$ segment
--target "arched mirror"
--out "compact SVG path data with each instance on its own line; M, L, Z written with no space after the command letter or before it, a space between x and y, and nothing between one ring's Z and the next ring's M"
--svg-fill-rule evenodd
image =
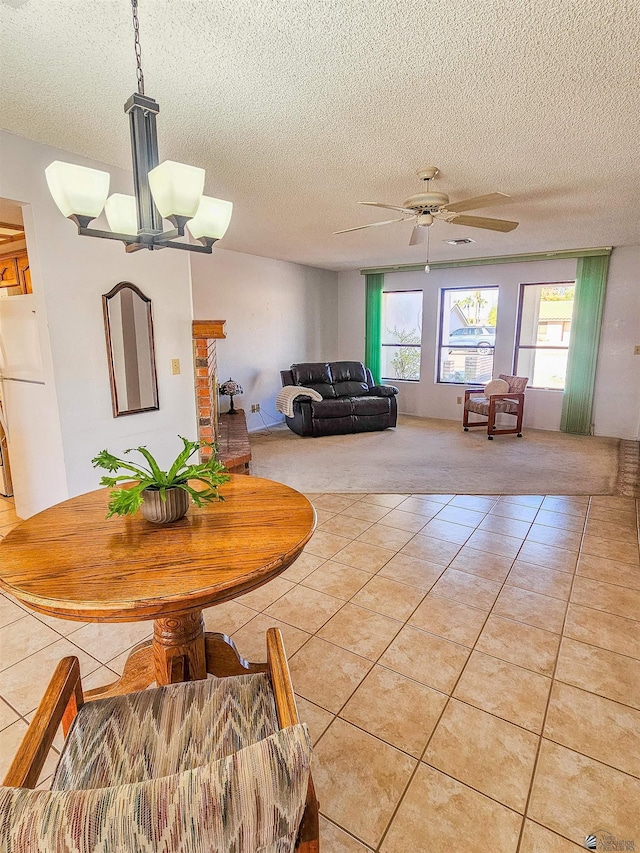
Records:
M120 282L108 293L102 297L114 417L159 409L151 305L151 301L131 282Z

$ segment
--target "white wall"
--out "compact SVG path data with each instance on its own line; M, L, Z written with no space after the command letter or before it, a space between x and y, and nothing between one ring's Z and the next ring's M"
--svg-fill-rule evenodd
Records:
M193 382L191 329L192 313L189 254L169 249L153 252L145 250L128 255L119 242L77 236L75 226L60 214L48 191L43 169L56 158L110 171L112 192L132 192L129 173L0 131L0 196L22 203L42 353L44 385L37 406L32 398L20 411L9 412L26 443L28 453L10 453L18 513L24 518L62 499L96 488L101 474L92 468L90 460L103 447L115 452L144 443L166 464L179 451L177 435L197 436ZM113 419L105 340L101 296L123 279L135 283L152 300L160 410ZM170 359L180 358L183 372L178 376L170 375ZM31 434L24 438L25 423L31 425Z
M548 282L568 280L575 277L576 260L541 261L432 271L429 275L419 272L388 273L385 277L385 290L423 289L423 340L420 382L393 381L400 387L399 408L404 413L455 420L461 419L461 408L456 401L462 393L462 386L439 384L435 381L440 288L459 286L499 285L500 289L500 304L493 375L512 374L519 284L526 282ZM597 371L594 416L595 434L634 439L639 435L640 402L639 357L633 355L633 346L640 341L640 289L637 284L640 265L640 246L613 250L612 254ZM365 314L365 278L357 270L339 274L339 357L362 359L364 354ZM562 402L562 392L530 389L527 393L525 424L534 428L559 430Z
M364 361L366 328L365 293L365 277L357 270L338 273L338 357L343 360L353 360Z
M628 439L640 439L640 356L634 354L634 346L640 345L640 246L615 248L611 256L597 369L597 375L594 402L594 419L597 434L615 436Z
M275 409L275 397L281 386L280 371L295 362L332 360L337 357L338 329L337 273L282 261L214 248L213 259L198 255L191 258L195 319L226 319L226 339L218 341L217 350L220 382L231 377L242 385L244 392L234 403L246 411L249 430L258 429L264 425L259 414L250 414L250 404L259 403L267 424L283 418ZM223 409L228 408L228 397L221 399Z

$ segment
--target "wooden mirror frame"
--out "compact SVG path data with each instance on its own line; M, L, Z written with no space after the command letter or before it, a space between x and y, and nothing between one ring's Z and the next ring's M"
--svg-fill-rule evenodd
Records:
M112 290L102 296L104 320L112 400L113 416L116 417L159 409L151 301L139 288L130 282L121 281ZM148 359L147 367L148 386L147 395L150 399L150 405L140 405L140 368L145 366L141 361L139 347L136 346L135 359L130 356L128 360L123 355L121 370L117 369L112 329L112 319L110 313L110 301L124 290L132 291L132 298L136 297L146 304L147 331ZM136 344L136 334L135 323L129 322L129 334L133 334L133 343ZM139 405L128 405L121 402L131 397L136 401L136 394ZM118 378L123 374L125 387L118 389ZM126 343L123 339L121 350L126 351Z

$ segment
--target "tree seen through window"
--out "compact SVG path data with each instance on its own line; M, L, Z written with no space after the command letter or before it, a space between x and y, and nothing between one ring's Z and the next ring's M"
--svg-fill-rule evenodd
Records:
M422 305L423 295L422 291L391 291L383 293L382 337L382 356L381 373L384 380L420 381L420 372L422 327Z

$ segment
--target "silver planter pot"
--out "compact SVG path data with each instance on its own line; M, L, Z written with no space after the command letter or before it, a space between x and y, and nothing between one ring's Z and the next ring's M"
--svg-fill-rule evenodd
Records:
M182 518L188 510L190 498L188 493L177 487L167 488L165 493L166 497L165 502L161 498L159 490L151 489L145 489L142 493L143 501L140 510L144 518L155 524L166 524Z

